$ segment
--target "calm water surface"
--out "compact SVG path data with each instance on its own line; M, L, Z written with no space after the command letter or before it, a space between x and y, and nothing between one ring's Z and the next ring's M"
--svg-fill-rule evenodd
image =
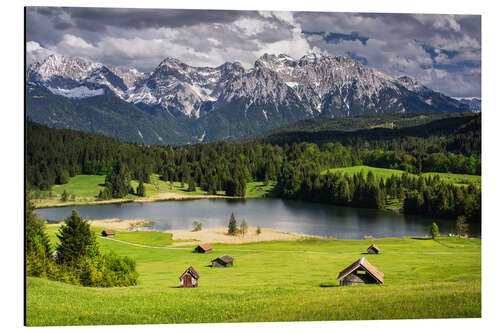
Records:
M39 217L52 221L61 221L71 214L71 209L76 209L81 216L88 219L142 219L154 222L154 230L185 229L191 228L194 220L202 222L204 228L223 226L227 226L232 211L239 223L244 218L249 226L259 226L263 228L271 228L289 232L347 239L360 239L369 234L375 238L388 237L418 236L427 235L433 221L437 222L442 234L454 233L454 221L438 220L421 216L410 216L374 210L293 201L273 198L274 199L249 199L245 200L223 199L206 199L141 203L134 203L112 204L89 206L74 206L38 209L34 211ZM478 236L480 232L478 227L470 229L469 234Z

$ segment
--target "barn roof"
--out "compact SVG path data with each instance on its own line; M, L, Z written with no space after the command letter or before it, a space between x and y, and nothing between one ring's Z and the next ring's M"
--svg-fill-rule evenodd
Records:
M197 271L191 266L180 276L180 278L181 280L183 276L187 273L188 273L196 279L200 279L198 278L200 277Z
M103 230L103 234L104 233L107 235L113 235L115 234L114 230L110 230L110 229L108 230Z
M212 262L218 260L220 260L227 264L229 264L233 262L234 260L232 256L228 255L224 255L222 256L217 258L213 260L212 261Z
M370 263L363 257L358 260L339 273L337 280L341 280L343 279L354 271L360 267L364 268L366 272L367 272L378 281L383 284L384 274L381 272Z
M204 251L208 251L212 250L212 247L207 243L203 244L197 246L201 247Z
M377 245L373 244L368 248L368 249L372 248L376 250L378 252L380 252L380 249Z

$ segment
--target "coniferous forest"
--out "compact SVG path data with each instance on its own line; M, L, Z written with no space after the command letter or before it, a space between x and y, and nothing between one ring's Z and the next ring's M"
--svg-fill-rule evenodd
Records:
M27 186L31 189L48 190L53 184L65 184L70 177L81 174L106 174L105 189L98 195L103 199L122 197L133 191L129 180L136 180L141 183L149 183L151 174L156 173L164 180L186 183L191 188L198 186L211 195L223 190L227 196L245 197L246 185L250 181L277 182L274 195L285 198L357 207L383 209L385 198L391 198L404 202L404 213L450 218L465 216L469 222L480 222L481 210L481 190L474 185L460 186L446 183L437 176L424 178L423 172L436 172L481 175L481 116L468 114L434 120L426 124L417 123L393 129L379 128L342 131L327 129L282 132L278 131L243 142L224 142L179 146L148 146L135 143L124 143L108 137L71 130L54 129L29 121L26 125L27 137L26 150ZM385 179L377 178L372 173L351 175L336 173L325 173L326 169L363 165L406 171L403 175Z

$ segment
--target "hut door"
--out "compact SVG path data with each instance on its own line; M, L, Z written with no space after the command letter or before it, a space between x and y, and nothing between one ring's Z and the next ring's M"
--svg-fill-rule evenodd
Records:
M192 287L192 278L190 274L186 274L183 278L183 286L186 287Z

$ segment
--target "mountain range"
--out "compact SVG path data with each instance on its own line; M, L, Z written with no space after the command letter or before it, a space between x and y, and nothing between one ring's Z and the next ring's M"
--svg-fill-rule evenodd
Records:
M419 111L434 111L444 113L464 112L472 110L470 105L427 88L419 82L407 76L395 79L348 57L312 53L296 59L283 54L277 55L265 54L256 60L253 67L246 69L238 62L227 62L217 67L193 67L168 56L151 73L142 73L135 69L124 71L107 65L78 58L54 54L41 61L28 66L26 75L27 89L26 109L28 119L54 127L75 129L112 136L124 141L141 142L148 144L178 144L240 139L251 136L304 119L321 117L335 118L377 113L403 113Z

